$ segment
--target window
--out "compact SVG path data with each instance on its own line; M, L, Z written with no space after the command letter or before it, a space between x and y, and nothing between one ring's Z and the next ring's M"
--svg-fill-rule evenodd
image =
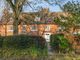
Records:
M8 28L8 32L13 32L13 25L9 25Z
M30 31L37 31L37 26L35 25L31 25L30 29L32 30Z
M35 17L34 21L40 21L40 17Z
M22 33L26 33L26 25L22 25Z
M45 31L50 31L50 25L46 25L45 27Z

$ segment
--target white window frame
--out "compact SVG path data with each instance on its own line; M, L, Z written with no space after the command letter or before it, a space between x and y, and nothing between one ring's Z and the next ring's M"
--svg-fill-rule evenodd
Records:
M50 31L50 25L45 25L45 31Z
M30 27L31 32L32 31L37 31L37 27L37 25L32 25ZM36 29L33 29L34 26L36 27Z
M34 21L37 21L35 22L40 21L40 17L35 17Z

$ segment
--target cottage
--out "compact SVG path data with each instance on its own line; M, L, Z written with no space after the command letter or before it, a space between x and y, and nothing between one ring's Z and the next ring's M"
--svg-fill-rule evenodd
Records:
M58 29L59 31L59 26L53 22L55 16L56 17L60 17L60 15L62 15L66 16L65 13L59 12L58 13L52 12L54 13L49 13L50 17L49 16L47 17L48 16L40 17L35 15L38 13L22 13L20 16L20 21L18 25L18 34L23 34L32 35L36 35L43 36L48 42L50 39L50 35L53 34L57 33ZM13 35L13 18L11 17L10 16L8 20L7 20L3 17L0 22L0 35L3 36L8 36Z
M18 25L18 34L23 34L32 35L36 35L43 36L43 37L47 39L45 40L50 40L50 36L51 34L55 34L56 33L58 29L58 25L57 25L54 23L53 22L52 18L46 16L42 17L36 16L37 13L22 13L20 16L20 21ZM13 21L14 21L12 17L11 16L7 19L5 18L7 16L4 15L0 22L0 35L3 36L8 36L13 35ZM53 13L49 13L52 15L54 16L53 17L55 16L53 14L55 13L51 14ZM4 16L5 16L5 17L4 17Z
M49 23L45 23L47 24L19 24L18 27L18 34L23 34L32 35L36 35L43 36L43 37L47 39L45 40L49 40L50 39L50 35L56 33L57 29L58 29L58 25ZM11 24L11 22L7 24L0 24L0 35L3 36L8 36L13 35L13 24Z

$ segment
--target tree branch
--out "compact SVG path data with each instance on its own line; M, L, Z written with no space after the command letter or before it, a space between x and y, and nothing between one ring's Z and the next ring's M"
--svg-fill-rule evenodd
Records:
M15 6L12 1L13 0L5 0L9 3L7 4L11 4L9 5L11 6L13 11L15 11Z

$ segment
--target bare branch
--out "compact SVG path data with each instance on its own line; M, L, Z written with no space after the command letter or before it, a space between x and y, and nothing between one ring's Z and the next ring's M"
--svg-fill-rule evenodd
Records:
M15 11L15 6L12 1L13 0L5 0L9 3L7 4L11 4L9 5L11 6L13 11Z

